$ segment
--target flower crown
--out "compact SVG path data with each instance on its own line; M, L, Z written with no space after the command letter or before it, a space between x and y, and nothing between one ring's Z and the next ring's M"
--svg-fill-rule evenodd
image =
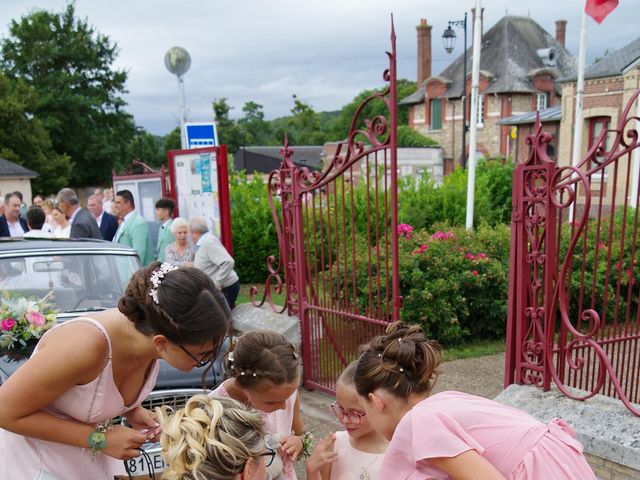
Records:
M159 306L158 288L161 284L162 280L166 274L174 270L178 270L178 267L170 263L165 262L160 265L159 269L154 271L150 276L150 280L152 287L149 292L149 296L151 296L155 304Z

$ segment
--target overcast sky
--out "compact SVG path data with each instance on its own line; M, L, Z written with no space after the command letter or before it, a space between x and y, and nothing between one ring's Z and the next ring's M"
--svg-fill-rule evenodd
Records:
M231 116L240 117L243 103L250 100L263 104L267 119L290 114L293 93L318 111L339 109L363 89L382 86L382 71L387 67L385 52L389 47L390 13L394 13L397 41L399 78L416 79L416 26L423 17L433 26L433 74L440 73L462 50L462 30L457 30L459 41L453 54L447 55L442 47L441 36L449 20L463 19L465 8L471 11L473 0L184 0L76 0L77 12L119 45L120 51L116 66L128 70L128 109L135 117L137 124L156 134L165 135L177 125L179 100L176 78L166 70L163 61L166 51L173 46L182 46L191 54L191 68L184 77L189 121L211 121L213 116L211 104L215 98L226 97L234 109ZM555 35L555 19L567 19L567 47L577 58L581 13L586 0L483 0L485 31L506 14L533 17L550 35ZM640 12L638 0L620 0L620 4L600 26L588 18L587 65L606 51L622 47L639 36ZM0 0L0 36L7 36L9 22L37 9L63 11L66 0Z

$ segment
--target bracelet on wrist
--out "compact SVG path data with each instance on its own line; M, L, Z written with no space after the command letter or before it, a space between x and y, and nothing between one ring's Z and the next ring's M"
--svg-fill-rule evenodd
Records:
M304 431L296 435L301 439L303 448L302 449L302 453L301 457L306 459L311 455L312 449L313 439L313 435L308 431Z
M91 451L92 455L92 459L94 459L101 454L103 450L107 448L107 441L106 434L112 427L110 421L106 421L95 425L94 429L89 435L87 439L87 446Z

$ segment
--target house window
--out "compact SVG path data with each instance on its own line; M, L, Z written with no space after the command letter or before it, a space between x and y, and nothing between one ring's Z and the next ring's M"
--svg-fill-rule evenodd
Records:
M431 123L431 130L442 130L442 99L430 99Z
M610 128L610 117L603 116L601 117L594 117L589 120L589 134L588 149L590 150L596 143L603 130L606 130ZM608 152L611 148L612 135L609 133L606 138L604 148L605 152ZM602 156L597 156L598 160L601 161L605 158Z
M484 95L479 93L478 98L478 103L477 122L477 126L479 127L483 127L484 123L484 115L485 111L484 104Z
M537 93L536 96L536 111L540 111L545 109L548 108L549 104L549 95L548 91L543 93Z

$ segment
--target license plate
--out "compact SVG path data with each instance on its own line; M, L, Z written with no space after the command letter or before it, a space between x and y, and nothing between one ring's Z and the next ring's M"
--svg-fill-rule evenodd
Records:
M152 472L144 456L140 456L126 461L129 472L134 478L140 477L145 478L149 478ZM150 463L156 475L161 472L167 467L161 455L160 450L155 448L151 450L145 450L149 457ZM159 474L156 478L160 478Z

